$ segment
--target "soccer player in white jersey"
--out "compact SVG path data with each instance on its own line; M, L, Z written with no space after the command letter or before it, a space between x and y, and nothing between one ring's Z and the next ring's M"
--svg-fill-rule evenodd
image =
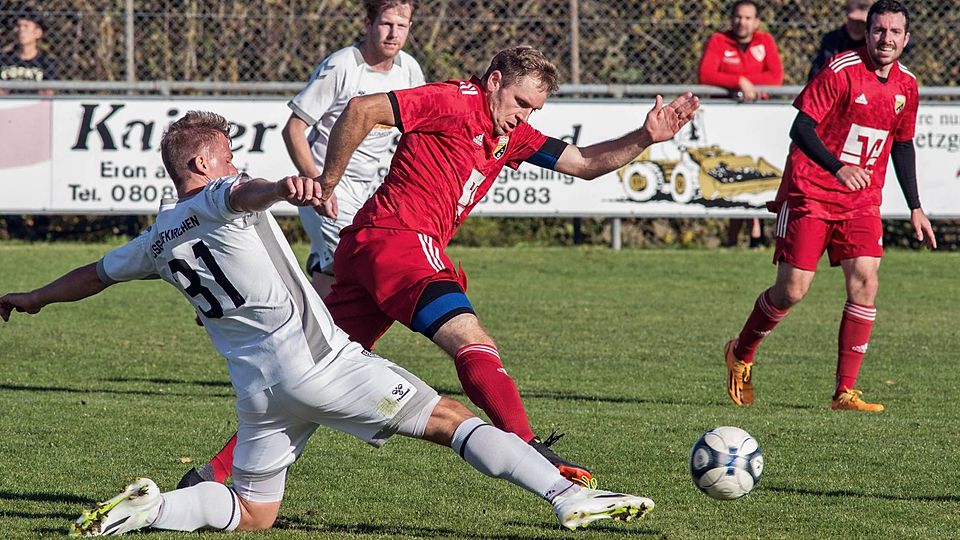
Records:
M288 103L292 112L282 132L289 155L301 175L312 178L320 175L326 155L330 131L352 97L415 87L424 84L424 76L418 63L412 56L402 51L408 35L414 8L414 0L364 0L366 37L360 42L335 52L323 60L315 70L305 88ZM378 170L381 158L389 149L394 130L391 126L377 126L363 141L351 157L342 181L333 194L323 205L320 212L311 207L301 207L299 211L302 224L311 241L307 270L318 293L324 298L329 292L333 283L333 254L339 242L340 230L351 224L357 212L379 185Z
M75 301L97 294L116 282L159 277L181 291L200 315L213 344L227 360L230 378L237 395L238 439L234 459L232 488L213 481L162 493L149 478L137 478L118 495L85 511L70 529L78 536L114 535L146 527L190 531L205 528L228 530L263 530L274 524L284 491L287 468L299 457L312 433L321 425L348 433L377 447L396 433L449 446L478 471L511 482L549 501L562 525L573 529L599 519L631 520L654 508L649 498L583 488L564 478L550 462L518 437L488 425L455 400L445 398L405 369L362 349L334 324L320 299L297 267L296 259L267 208L282 199L298 206L320 205L321 185L307 177L288 177L276 182L240 175L233 164L225 119L210 112L191 112L170 126L161 141L162 158L180 199L163 203L154 225L128 243L106 254L101 260L76 269L36 290L0 296L0 318L7 322L12 311L35 313L50 303Z

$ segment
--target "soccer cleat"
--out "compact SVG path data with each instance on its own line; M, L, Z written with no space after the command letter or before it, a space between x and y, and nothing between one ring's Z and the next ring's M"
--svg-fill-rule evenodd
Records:
M195 466L185 473L177 485L176 489L184 489L208 480L202 476Z
M725 346L725 361L727 369L727 392L736 405L748 405L753 403L752 364L737 359L733 352L736 339L730 339Z
M629 521L633 519L640 519L655 506L654 502L648 498L587 488L581 488L569 496L559 496L554 499L552 504L556 515L562 526L572 530L586 526L594 521L605 519L610 519L622 521Z
M585 487L596 488L596 481L589 470L579 465L561 458L553 451L549 448L565 434L561 433L553 432L545 441L536 436L528 443L552 464L558 469L562 476L575 483Z
M94 536L117 535L149 526L156 517L162 501L160 490L150 478L137 478L123 489L120 494L106 501L97 504L84 512L70 527L70 536Z
M854 389L850 389L843 392L831 401L831 409L836 410L849 410L858 411L879 413L884 411L884 405L877 403L867 403L861 399L862 391Z

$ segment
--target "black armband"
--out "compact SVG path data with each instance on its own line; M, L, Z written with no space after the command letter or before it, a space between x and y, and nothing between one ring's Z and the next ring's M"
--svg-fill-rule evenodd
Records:
M400 113L400 109L398 101L395 92L391 91L387 92L387 96L394 114L395 123L397 128L400 132L404 132L404 127L403 129Z
M531 156L524 161L537 166L552 170L554 170L557 162L561 155L568 145L568 143L552 137L547 137L539 149Z
M918 191L918 187L916 173L916 154L914 145L912 140L906 141L894 141L892 145L891 156L898 181L907 203L910 210L917 209L921 207Z
M790 130L790 137L800 150L817 165L834 175L843 167L843 163L827 149L815 130L817 123L812 117L801 111L797 116Z

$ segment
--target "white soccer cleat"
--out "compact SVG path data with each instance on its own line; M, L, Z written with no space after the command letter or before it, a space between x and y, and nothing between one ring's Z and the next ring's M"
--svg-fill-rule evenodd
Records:
M655 506L653 501L644 497L586 488L582 488L568 496L558 496L553 502L554 511L562 526L572 530L585 526L594 521L605 519L612 519L622 521L629 521L633 519L640 519Z
M120 494L85 511L70 527L70 536L94 536L117 535L149 526L156 517L158 509L162 501L160 490L150 478L138 478L126 486Z

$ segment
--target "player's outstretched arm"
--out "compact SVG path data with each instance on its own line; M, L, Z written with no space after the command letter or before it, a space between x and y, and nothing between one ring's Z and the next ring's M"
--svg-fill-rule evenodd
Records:
M230 206L235 210L247 212L255 212L265 210L277 202L284 200L296 206L317 206L321 205L320 194L320 184L311 178L296 176L288 176L276 182L272 182L264 179L252 179L248 181L234 184L230 193Z
M554 167L557 171L590 180L626 165L652 144L672 139L693 117L699 106L699 99L689 92L676 98L669 105L664 105L662 96L657 95L654 107L647 113L645 121L641 128L618 138L602 142L582 148L572 145L566 147Z
M8 293L0 298L0 318L7 322L13 311L35 314L48 304L59 302L70 302L80 300L96 294L105 289L110 285L101 281L96 271L97 263L96 262L77 268L44 286L29 292Z
M332 128L325 158L323 171L317 179L322 185L323 193L322 200L326 200L332 193L343 174L353 153L376 125L396 126L396 120L391 102L386 93L379 93L352 98Z

